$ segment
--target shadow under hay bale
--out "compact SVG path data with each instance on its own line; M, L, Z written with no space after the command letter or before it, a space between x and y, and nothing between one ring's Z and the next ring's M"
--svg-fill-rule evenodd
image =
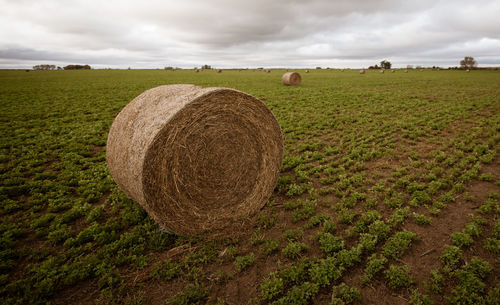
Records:
M147 90L132 101L117 115L110 129L106 151L106 159L112 176L122 191L141 205L161 227L179 235L226 234L232 230L223 231L236 219L241 220L261 209L273 191L280 171L283 155L283 140L281 130L275 117L263 102L243 92L225 88L204 88L192 85L166 85Z
M300 85L301 83L301 77L299 73L295 72L288 72L282 75L282 83L285 85Z

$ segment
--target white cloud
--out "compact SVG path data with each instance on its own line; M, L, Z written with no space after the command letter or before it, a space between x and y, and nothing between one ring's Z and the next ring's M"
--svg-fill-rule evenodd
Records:
M205 64L221 67L250 66L279 66L283 67L342 66L361 67L377 63L385 58L402 67L407 64L457 65L460 59L467 55L474 56L479 64L500 65L500 23L496 21L500 13L500 2L493 0L463 1L413 1L380 0L374 1L357 0L341 1L319 0L258 0L250 1L228 0L154 0L150 1L40 0L36 1L0 0L0 68L28 67L36 63L85 63L98 67L118 67L153 68L167 65L189 67Z

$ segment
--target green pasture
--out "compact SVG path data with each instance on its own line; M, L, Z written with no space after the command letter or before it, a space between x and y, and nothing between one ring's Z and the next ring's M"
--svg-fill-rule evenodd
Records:
M245 70L204 71L176 70L0 71L0 304L15 304L370 304L374 302L374 289L387 292L384 300L415 304L498 304L500 297L500 158L500 71L411 70L381 73L369 70L362 76L358 70L323 70L298 71L302 76L302 86L290 87L281 85L282 70L263 71ZM124 106L143 91L160 85L181 83L234 88L250 94L264 101L277 118L284 134L285 150L282 172L273 195L256 217L248 233L215 240L171 235L161 230L140 206L125 196L110 177L105 160L105 148L108 130L114 118Z

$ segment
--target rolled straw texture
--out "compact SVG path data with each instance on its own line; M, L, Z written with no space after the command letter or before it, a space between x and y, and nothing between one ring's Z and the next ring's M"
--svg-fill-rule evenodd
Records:
M281 130L276 119L263 102L243 92L225 88L203 88L192 85L166 85L147 90L132 101L117 115L110 129L107 143L106 158L111 175L124 193L141 205L162 228L180 235L218 234L235 220L253 214L263 206L272 193L278 178L283 158L283 140Z
M282 83L285 85L300 85L301 83L301 77L299 73L295 72L288 72L282 75Z

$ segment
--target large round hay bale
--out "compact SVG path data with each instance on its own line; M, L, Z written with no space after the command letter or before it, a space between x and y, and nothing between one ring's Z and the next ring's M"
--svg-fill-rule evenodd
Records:
M217 73L221 73L222 71L223 70L219 69L218 68Z
M282 75L282 83L285 85L300 85L301 83L301 77L299 73L295 72L288 72Z
M162 228L180 235L224 234L224 229L261 209L272 193L279 175L283 154L283 140L281 130L276 119L263 102L243 92L225 88L204 88L192 85L164 85L145 91L129 103L116 117L110 129L106 150L106 158L111 175L124 193L141 205Z
M309 73L309 70L307 69L306 68L305 73Z
M403 72L408 73L408 70L407 69Z
M361 69L360 72L360 74L365 74L365 70L363 69Z
M385 72L383 68L381 71L380 69L380 73L383 74L385 74L383 73Z

